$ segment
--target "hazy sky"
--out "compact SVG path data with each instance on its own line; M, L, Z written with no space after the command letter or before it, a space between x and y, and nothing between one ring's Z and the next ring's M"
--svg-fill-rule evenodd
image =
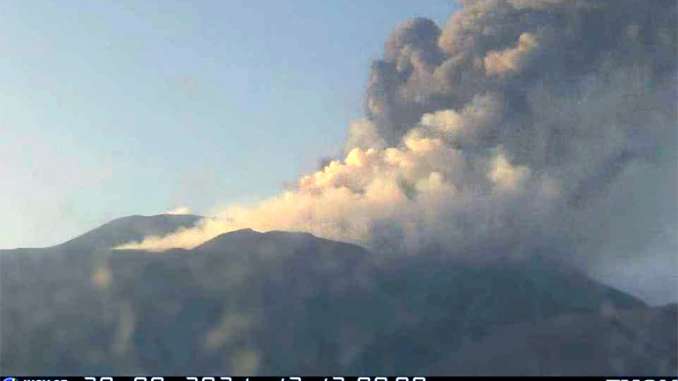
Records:
M362 115L364 92L370 60L381 54L384 40L396 24L415 16L426 16L442 24L456 5L450 0L408 1L209 1L191 2L165 1L52 1L26 2L17 0L0 2L0 216L0 248L53 245L111 219L132 214L156 214L183 204L202 214L221 203L255 199L274 193L301 173L314 168L322 157L340 152L349 121Z

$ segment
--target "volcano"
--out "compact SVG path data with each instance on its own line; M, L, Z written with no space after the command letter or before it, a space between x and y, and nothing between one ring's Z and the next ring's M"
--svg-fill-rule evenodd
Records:
M625 337L625 344L647 346L652 337L674 337L667 331L676 320L675 308L652 308L634 297L600 283L571 267L536 255L474 263L458 261L442 252L406 256L385 252L371 252L356 245L323 239L306 233L276 231L263 233L247 229L223 234L191 250L179 249L157 252L111 249L122 242L148 234L166 232L197 223L199 216L162 216L120 218L63 244L48 248L7 250L0 252L0 370L4 373L43 374L217 372L227 374L337 373L350 374L365 372L425 374L442 370L447 374L472 373L555 374L566 367L574 374L606 374L630 371L676 372L676 345L661 342L652 347L653 355L639 359L636 351L621 352L609 342L627 326L634 327ZM611 362L572 361L571 353L593 353L602 358L616 358ZM508 352L515 361L499 361ZM597 332L585 341L575 338ZM567 322L567 330L560 330L562 318ZM650 329L658 321L663 329Z

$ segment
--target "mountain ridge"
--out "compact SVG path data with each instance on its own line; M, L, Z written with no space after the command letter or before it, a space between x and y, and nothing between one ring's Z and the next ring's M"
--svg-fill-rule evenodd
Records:
M179 229L193 226L205 217L197 215L157 214L159 215L131 215L114 219L91 229L75 237L54 245L41 247L21 247L5 249L0 249L0 252L18 251L32 251L48 249L62 249L66 250L81 249L106 249L130 242L140 241L148 235L166 235Z

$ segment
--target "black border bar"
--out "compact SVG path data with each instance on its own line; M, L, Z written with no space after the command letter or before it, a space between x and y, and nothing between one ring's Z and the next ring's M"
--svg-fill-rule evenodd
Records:
M555 377L541 376L524 377L520 376L501 377L437 376L433 377L419 376L274 376L256 376L252 377L242 376L0 376L0 381L431 381L454 380L498 379L519 380L559 379L563 380L632 381L678 381L678 376L580 376L576 377L570 376Z

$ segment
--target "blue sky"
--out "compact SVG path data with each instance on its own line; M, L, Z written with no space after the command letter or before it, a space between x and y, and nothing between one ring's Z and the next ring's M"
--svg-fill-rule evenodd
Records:
M197 1L9 1L0 2L0 197L0 248L43 246L59 243L113 218L133 214L156 214L183 204L202 214L227 203L249 201L273 194L302 173L314 169L321 158L340 152L348 122L361 116L370 60L379 56L391 28L410 17L425 16L443 24L456 5L450 0L408 1Z

